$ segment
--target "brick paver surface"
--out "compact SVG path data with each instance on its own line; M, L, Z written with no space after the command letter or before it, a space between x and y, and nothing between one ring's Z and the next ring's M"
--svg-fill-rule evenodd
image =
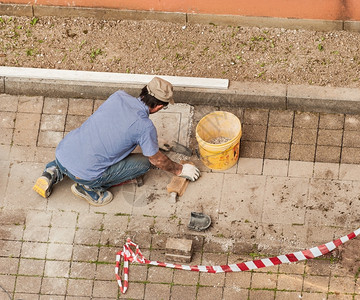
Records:
M115 256L129 236L138 244L146 258L164 261L166 240L171 237L192 239L194 251L191 264L216 265L232 264L302 250L325 243L356 230L359 224L358 211L359 206L360 168L359 140L360 116L350 115L202 106L194 108L181 104L153 116L161 138L190 144L192 148L197 148L194 131L198 121L209 112L220 109L235 113L241 120L243 127L240 158L236 165L225 171L208 170L195 154L190 158L203 172L198 182L190 183L184 195L174 204L169 202L166 187L172 176L158 170L151 170L145 177L145 185L139 188L131 184L112 188L115 200L106 207L95 208L73 195L70 190L71 182L67 178L56 186L50 198L43 199L30 189L47 162L54 158L55 146L67 132L79 126L103 101L90 99L69 99L0 95L0 191L3 195L0 199L0 299L262 299L360 299L360 285L355 258L352 271L343 266L339 250L318 259L237 273L209 274L130 264L130 285L126 295L121 294L114 276ZM212 226L205 232L190 231L187 227L191 211L204 212L212 217ZM178 154L168 153L176 161L184 158Z

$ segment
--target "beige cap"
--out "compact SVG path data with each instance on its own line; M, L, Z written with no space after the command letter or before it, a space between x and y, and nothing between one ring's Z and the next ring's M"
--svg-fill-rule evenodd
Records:
M148 84L147 87L148 93L152 96L153 96L159 100L172 104L174 104L173 95L173 87L170 82L158 77L154 77Z

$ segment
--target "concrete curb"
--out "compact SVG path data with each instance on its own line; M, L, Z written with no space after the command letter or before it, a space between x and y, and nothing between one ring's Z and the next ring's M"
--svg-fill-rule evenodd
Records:
M174 84L174 95L177 102L195 105L205 105L230 107L256 108L305 111L331 113L360 114L360 88L342 88L300 85L270 84L265 84L250 82L229 82L225 79L162 76ZM24 68L0 67L0 93L35 96L40 95L49 97L72 98L86 98L105 99L115 91L121 89L134 96L138 96L142 87L155 75L109 73L65 70L51 70ZM77 74L82 74L81 78L75 78Z
M168 12L129 10L125 10L102 8L72 7L40 5L10 4L0 4L0 15L23 16L33 16L40 17L44 16L69 17L83 17L112 20L156 20L184 24L188 23L193 24L212 24L227 26L246 26L277 27L291 29L300 29L326 31L337 30L360 31L360 21L326 20L304 19L279 18L271 17L256 17L232 15L221 15L189 13Z

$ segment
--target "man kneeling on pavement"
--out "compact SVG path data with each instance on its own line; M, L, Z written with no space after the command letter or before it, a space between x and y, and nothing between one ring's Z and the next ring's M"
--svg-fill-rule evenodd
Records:
M123 91L117 91L112 95L78 128L68 133L56 148L55 160L47 164L43 173L37 180L33 188L40 195L45 198L49 197L55 184L59 182L66 176L75 182L71 187L72 193L84 199L94 206L102 206L111 202L114 196L108 189L113 186L138 178L148 171L152 165L158 168L184 178L194 181L200 177L200 170L192 164L180 164L173 161L159 150L156 128L148 116L168 107L169 103L174 104L173 95L173 88L170 83L158 77L154 77L142 90L138 98L129 95ZM132 152L138 144L141 148L142 154Z

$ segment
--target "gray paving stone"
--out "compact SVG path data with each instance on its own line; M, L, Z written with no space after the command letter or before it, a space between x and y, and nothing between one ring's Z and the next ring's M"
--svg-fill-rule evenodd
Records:
M270 110L269 115L269 121L268 125L272 126L291 127L293 126L294 116L294 112L289 110Z
M342 147L341 158L341 163L344 164L360 164L360 155L359 148Z
M31 294L19 293L15 293L14 296L15 299L23 299L34 300L38 300L39 298L39 296L36 294ZM40 296L40 297L44 297L45 296Z
M43 131L64 131L65 125L65 115L45 114L43 114L41 118L41 124L40 129Z
M7 275L13 274L17 274L18 266L18 259L16 258L14 258L0 257L0 274Z
M76 244L89 245L95 245L99 243L100 239L101 231L97 230L81 229L77 229L75 233L74 243Z
M44 271L45 261L46 260L41 260L35 259L37 260L27 259L20 259L20 262L18 274L25 275L42 276Z
M237 172L238 174L251 175L260 175L262 174L263 166L263 159L243 158L239 158L239 160L237 166Z
M274 291L262 290L250 290L249 293L249 298L252 299L274 299L275 295L275 293Z
M16 119L15 128L18 129L33 129L38 130L40 123L40 117L41 117L40 113L30 113L18 112L16 115Z
M98 260L98 258L99 248L96 246L89 246L77 245L73 245L71 249L73 250L72 255L73 256L68 259L72 258L73 261L94 261Z
M290 151L290 144L286 143L266 143L265 150L265 154L264 158L266 159L283 160L287 160L289 159Z
M358 131L350 131L346 130L344 131L343 142L343 146L348 147L360 147L360 139L359 141L360 136L360 132Z
M105 246L107 247L101 247L99 251L98 259L96 259L100 262L114 263L114 257L116 257L116 254L121 250L123 245L125 244L125 240L120 241L122 242L119 241L118 246L116 243L114 247Z
M59 244L52 243L48 245L48 246L46 258L52 260L52 259L59 260L64 260L68 261L72 259L73 245Z
M276 300L296 300L302 297L300 292L291 292L277 291L276 294Z
M54 186L53 191L49 199L47 207L48 210L53 211L53 210L57 211L61 210L77 212L89 212L89 206L88 202L81 198L77 197L73 195L70 188L73 183L70 179L66 177L63 181ZM41 176L42 170L40 171L37 176ZM44 165L41 166L44 168Z
M264 162L263 171L263 175L278 176L287 176L288 172L289 165L289 161L285 160L275 160L265 159Z
M194 286L173 286L171 290L171 299L174 300L191 299L195 299L196 297L196 287Z
M306 249L314 245L309 245L307 242L307 238L308 230L307 226L304 224L294 224L290 225L284 225L283 228L282 232L283 242L281 249L281 253L292 253L297 251L301 251Z
M258 158L262 159L264 157L265 143L263 142L241 141L240 152L240 157L253 158Z
M303 281L304 279L302 275L283 274L279 274L277 280L277 289L282 290L287 290L296 291L300 292L296 294L300 294L302 290ZM277 295L278 297L278 292Z
M286 127L280 127L272 126L268 128L267 137L267 142L280 143L288 143L291 141L292 133L292 128Z
M277 274L273 274L261 273L254 272L256 273L253 273L252 278L251 287L255 289L260 288L274 289L276 287L277 283Z
M319 114L310 112L297 112L299 111L295 112L294 123L294 127L305 128L315 128L315 130L318 126L319 118Z
M94 282L92 297L98 297L102 298L106 297L113 298L113 299L117 297L118 293L118 288L116 284L115 285L113 281L100 281L98 280Z
M93 281L91 280L83 280L73 279L69 279L67 289L67 295L73 296L86 297L90 297L92 293Z
M81 124L85 122L88 117L86 116L71 115L67 115L65 126L65 131L68 132L77 128L81 126Z
M19 112L32 113L41 113L42 111L43 104L44 100L43 97L39 96L32 97L26 96L20 96L18 102L18 110Z
M5 112L16 112L18 109L19 96L15 95L0 94L0 111Z
M125 215L120 215L106 214L104 215L103 228L106 229L115 230L119 228L120 229L124 230L127 229L128 224L129 220L129 216Z
M331 272L331 261L328 259L323 259L319 258L321 259L315 259L307 261L305 268L305 273L311 275L325 276L329 276Z
M339 175L339 164L324 163L320 162L316 162L314 165L314 178L331 179L338 179Z
M313 162L299 161L290 161L289 164L288 176L293 177L305 177L311 178L313 175L313 170L314 164Z
M69 99L69 101L68 114L73 115L91 116L93 109L94 100L90 99Z
M27 277L22 276L18 276L20 277L17 277L16 286L16 292L19 293L39 293L41 288L41 277L31 277L25 276Z
M140 283L132 282L131 285L126 293L127 294L124 294L120 293L120 299L144 299L145 287L146 286L144 283Z
M53 98L45 97L44 102L43 113L46 114L58 114L63 115L67 114L68 110L68 99L62 98Z
M55 227L51 227L50 230L49 238L49 242L58 243L72 244L74 241L75 232L75 228L65 228Z
M77 221L78 214L74 212L64 211L54 211L52 214L51 225L54 227L60 227L71 228L75 228Z
M191 211L203 212L203 213L214 216L214 213L219 206L220 201L221 197L221 187L223 180L223 174L209 173L203 173L200 179L195 183L197 184L191 183L189 184L184 194L178 201L176 204L176 214L174 209L170 214L174 213L180 217L186 217L190 216ZM209 186L213 187L212 188L210 193Z
M266 138L267 128L267 126L262 125L244 124L242 127L242 138L241 136L242 141L250 141L265 142Z
M360 128L360 116L358 115L346 115L345 117L344 126L344 130L359 130Z
M23 239L26 241L33 241L42 242L46 242L48 241L49 233L49 228L47 227L27 226L24 231Z
M98 229L98 230L102 227L104 215L103 214L89 213L84 212L80 212L78 215L77 226L80 228L94 229Z
M305 216L305 208L308 190L308 179L298 178L268 177L266 181L265 197L262 215L262 222L271 223L292 224L294 223L303 224Z
M360 179L360 166L355 164L340 164L339 177L340 180L354 180L359 181Z
M263 205L263 195L265 188L265 178L260 176L252 175L225 175L222 195L220 205L219 207L220 211L224 213L229 223L234 220L247 220L251 222L256 222L261 220L261 209Z
M348 219L347 215L351 210L349 204L356 200L357 194L352 191L352 186L351 182L328 181L322 180L312 180L309 190L309 200L307 204L307 212L306 216L307 222L314 224L331 226L335 221L337 225L343 226L349 225L350 219Z
M9 142L9 145L4 145L0 144L0 161L7 161L9 158L10 151L11 147Z
M32 162L36 159L35 158L36 147L32 146L22 146L14 145L11 147L10 154L10 159L11 161L24 162Z
M263 125L267 126L268 122L269 114L269 110L263 109L246 109L244 110L243 123L246 124Z
M38 163L43 163L45 168L45 165L49 162L54 160L55 158L55 150L54 148L36 147L34 161Z
M317 129L301 128L300 126L299 128L295 127L293 130L292 143L294 144L309 145L313 145L316 143L317 135Z
M43 259L45 259L46 255L47 248L47 244L46 243L28 242L24 242L22 245L21 256L24 258Z
M43 173L39 165L32 163L16 163L14 162L11 167L9 180L6 192L4 199L4 203L5 207L13 209L32 209L45 210L47 202L47 200L37 195L32 189L34 183L38 174Z
M0 239L9 240L18 240L18 241L22 240L23 234L24 226L20 225L1 225L0 232Z
M13 144L17 145L30 146L36 146L36 143L38 134L38 130L32 129L21 129L17 130L14 130L13 139L12 137Z
M14 112L0 112L0 128L13 128L15 127L15 123L16 113Z
M10 128L4 128L1 130L0 137L0 142L1 144L5 144L10 145L12 142L12 140L14 129Z
M70 278L77 279L93 279L95 275L96 269L96 264L94 263L80 262L72 262L70 272Z
M315 161L318 162L329 163L340 163L340 161L341 147L331 146L324 146L318 145L316 149Z
M329 281L329 277L319 276L306 275L304 278L304 280L303 291L308 292L327 293L328 291Z
M67 279L63 278L48 278L44 277L42 281L41 289L41 293L47 295L52 295L51 297L51 298L55 297L53 295L65 295L66 291L66 289Z
M70 267L70 262L66 261L51 261L47 260L45 263L45 265L44 276L51 277L58 277L65 278L69 277Z
M64 137L64 133L63 132L53 131L40 131L38 137L38 143L37 145L41 147L56 147L63 138Z

